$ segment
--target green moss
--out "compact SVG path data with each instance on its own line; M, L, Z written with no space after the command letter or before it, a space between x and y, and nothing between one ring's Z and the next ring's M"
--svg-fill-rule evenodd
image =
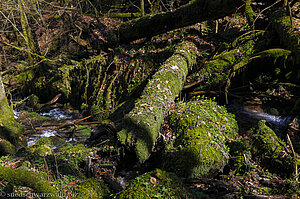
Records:
M41 116L41 115L35 112L23 111L21 111L19 115L18 120L25 124L31 125L33 123L40 123L44 121L49 120L49 117L45 116Z
M292 176L295 170L296 159L286 152L286 144L280 140L271 128L266 125L266 121L263 120L258 123L258 127L251 129L252 132L251 139L253 147L253 153L257 160L261 162L265 166L271 170L269 171L275 172L282 175L282 176L287 177Z
M251 6L252 2L252 0L246 0L245 5L245 12L247 19L249 25L252 26L254 25L254 21L256 17L256 15Z
M181 138L177 140L175 145L173 151L167 152L164 161L164 168L170 170L170 169L179 175L190 178L200 177L205 175L212 174L221 169L225 164L227 160L225 156L223 156L222 150L218 144L212 140L211 134L206 129L202 128L196 128L192 130L187 130Z
M35 75L34 71L29 69L26 70L25 68L24 72L21 73L15 76L13 76L13 80L17 82L18 84L22 85L27 83L33 79Z
M89 148L82 144L73 145L69 143L68 143L58 148L55 151L60 154L57 158L58 163L60 168L60 173L68 175L74 175L83 176L83 174L79 171L81 170L81 166L84 165L87 161L87 159L90 154L90 152L93 152L98 151L98 148Z
M52 154L52 148L51 150L52 143L51 138L47 137L43 137L39 139L32 145L27 147L28 150L36 157L42 156L46 156Z
M36 142L35 145L42 145L51 146L52 145L52 141L50 137L43 137L39 138Z
M33 154L36 156L46 156L52 154L52 150L51 147L45 145L41 145L35 148L34 149Z
M222 141L222 142L234 139L237 135L238 129L237 123L234 115L228 112L225 107L219 105L213 100L201 97L195 97L194 101L188 102L181 102L177 103L177 108L175 112L170 116L170 124L174 126L176 133L176 137L188 130L198 127L202 127L208 130L212 134L214 139Z
M135 106L123 121L123 125L126 130L122 130L119 134L120 141L128 146L133 146L139 161L141 163L148 159L152 151L153 146L156 141L161 125L168 110L168 108L172 103L180 91L182 87L188 71L188 68L194 64L196 59L196 46L191 42L185 41L178 45L175 52L161 67L153 76L146 86L139 100L135 104Z
M195 198L190 191L177 176L172 173L166 172L156 168L156 170L146 173L135 178L126 189L121 192L115 196L115 198L124 199L126 198L131 199L158 198L168 198L172 199L183 198Z
M207 99L197 99L197 101L183 102L178 103L176 111L170 116L170 123L174 128L176 139L167 146L165 150L164 164L164 168L173 170L179 175L191 178L207 175L212 175L223 167L229 158L226 142L236 138L238 129L237 124L232 114L228 113L224 107L217 105L214 101Z
M14 115L12 110L7 101L6 97L5 97L1 99L1 96L0 97L0 138L6 139L7 140L18 148L21 147L25 145L26 141L25 137L22 135L23 131L23 127L14 119ZM1 94L1 90L0 92L0 96Z
M76 198L85 199L97 199L106 198L109 194L110 193L107 187L101 181L94 179L86 179L77 186L76 187L75 186Z
M14 145L13 145L8 141L4 139L1 139L0 137L0 156L5 155L11 154L15 154L16 153L16 149Z
M229 149L230 147L230 156L231 156L229 164L230 165L230 169L237 175L241 175L248 171L250 165L249 164L251 156L250 148L250 141L246 136L245 138L241 138L234 140L233 140L228 143L227 142Z
M26 106L27 106L36 110L38 110L44 105L39 103L39 99L38 96L37 96L33 94L29 96L28 97L28 98L26 102Z
M92 132L94 131L90 128L86 126L78 126L76 129L76 136L78 136L82 139L86 139L90 137ZM69 130L71 131L75 128L73 127Z
M47 193L50 195L47 197L41 197L44 198L60 198L58 197L57 196L57 191L50 185L48 181L43 178L42 176L37 173L32 172L25 168L16 169L0 166L0 180L6 181L7 182L12 185L17 186L21 186L28 187L33 189L35 193Z

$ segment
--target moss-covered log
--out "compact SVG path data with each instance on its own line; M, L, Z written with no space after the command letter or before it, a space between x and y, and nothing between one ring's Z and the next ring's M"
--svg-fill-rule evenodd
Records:
M230 71L235 72L241 68L240 65L243 66L247 65L251 58L251 57L255 52L258 46L262 49L261 43L266 37L265 31L251 31L236 39L232 44L233 49L224 51L211 60L206 63L203 68L198 71L199 76L204 79L202 86L198 89L204 90L208 90L212 87L216 87L221 86L227 83L227 82L230 77Z
M194 64L196 60L197 46L192 42L186 40L179 44L176 49L174 54L168 59L164 63L159 70L148 83L143 92L140 99L135 103L135 107L131 111L124 119L123 124L123 129L118 132L118 138L121 143L135 149L136 156L141 163L148 159L152 151L152 149L157 138L164 118L168 111L170 105L174 103L174 100L181 90L188 72L188 68Z
M285 177L290 177L295 174L295 170L298 160L288 153L286 144L280 140L271 128L266 125L266 121L263 120L258 123L257 127L252 129L251 139L253 147L252 146L253 153L257 159L265 166L273 172L278 173Z
M28 170L23 168L17 169L15 169L7 167L0 166L0 180L6 181L7 182L12 185L32 188L34 191L36 195L37 193L39 197L44 198L59 198L56 190L51 186L47 180L43 179L43 177L39 174ZM7 195L7 199L11 196Z
M288 15L286 10L280 9L275 10L277 11L271 12L270 17L273 29L274 30L276 31L280 38L281 45L282 45L290 50L292 50L294 55L295 65L300 67L300 42L299 31L296 29L294 29L292 18ZM298 67L298 71L300 71L299 67Z
M179 28L180 28L211 19L217 19L234 13L238 7L242 5L244 1L238 0L213 0L215 1L207 0L192 0L187 4L173 11L158 14L154 15L148 15L141 18L124 23L120 25L118 29L119 41L121 43L133 41L141 38L154 36L163 33Z
M8 103L5 92L4 87L1 76L0 77L0 138L1 138L7 141L2 141L0 142L0 146L1 150L0 155L10 154L14 151L13 146L17 147L18 148L22 146L26 143L26 140L22 134L22 128L20 124L16 122L15 118L14 120L14 115L12 110ZM7 143L10 142L11 144Z

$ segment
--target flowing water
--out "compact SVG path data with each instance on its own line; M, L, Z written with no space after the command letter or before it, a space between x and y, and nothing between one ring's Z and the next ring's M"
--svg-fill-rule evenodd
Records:
M42 116L43 116L49 117L49 121L48 119L47 121L55 123L62 123L67 120L76 119L76 118L73 113L67 111L62 109L57 108L53 108L55 109L52 109L48 112L44 112L38 113ZM28 146L33 145L39 138L44 137L49 137L56 136L57 132L57 129L55 128L43 128L45 129L41 129L38 133L34 134L31 135L27 137ZM16 110L13 110L14 115L15 119L18 119L20 112ZM66 141L66 142L75 141L77 140L75 139L71 138L67 140Z
M283 128L286 128L293 118L289 116L285 116L275 115L269 113L264 109L262 105L258 104L250 104L252 105L247 104L235 103L228 106L228 110L236 115L236 120L238 121L240 130L244 132L248 130L252 127L257 125L256 124L261 120L265 120L272 125L273 131L277 131Z

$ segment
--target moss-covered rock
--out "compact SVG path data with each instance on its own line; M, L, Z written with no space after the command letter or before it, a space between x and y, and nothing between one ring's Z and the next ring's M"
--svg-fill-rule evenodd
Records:
M51 138L47 137L43 137L39 139L38 138L37 142L32 145L27 147L31 153L35 156L46 156L52 154L52 148L51 150L52 143Z
M271 171L280 174L285 177L290 177L294 173L296 164L297 164L297 160L289 154L286 150L287 148L285 143L279 139L272 129L266 125L266 120L260 120L256 128L251 129L252 134L250 138L251 138L253 153L256 158L260 162L265 166Z
M21 111L18 117L18 121L19 121L25 125L28 125L29 126L33 124L38 124L44 121L49 120L49 117L43 116L42 116L39 114L35 112L33 112L23 111L25 110Z
M250 141L248 137L244 137L246 138L239 138L228 143L228 146L230 150L230 158L229 165L232 172L237 175L243 175L250 167L251 149L250 145Z
M167 146L165 150L164 164L164 168L173 170L179 175L191 178L212 174L221 169L227 162L229 158L226 142L236 138L238 129L236 120L234 119L234 115L228 113L226 109L210 99L199 99L195 101L185 103L183 102L177 104L177 109L170 117L170 122L175 131L176 139Z
M0 137L0 156L5 155L11 154L15 154L16 153L16 149L14 145L13 145L8 141L4 139L1 139Z
M76 198L85 199L97 199L106 198L109 194L110 193L108 187L100 181L95 179L86 179L77 186L75 187L76 197Z
M146 173L135 178L127 188L115 196L115 198L124 199L126 198L131 199L158 198L191 198L189 199L195 198L191 192L175 174L166 172L159 169Z

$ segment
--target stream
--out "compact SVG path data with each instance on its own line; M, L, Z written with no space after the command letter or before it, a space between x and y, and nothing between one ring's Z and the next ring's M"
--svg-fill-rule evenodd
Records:
M271 128L276 132L280 131L282 129L286 128L288 125L294 119L290 116L273 115L273 114L267 112L265 108L260 104L235 103L234 103L227 106L228 111L236 115L236 119L238 122L239 128L242 133L244 133L252 127L256 126L259 120L265 120L272 126Z
M53 124L58 123L56 124L62 123L68 120L72 120L79 119L71 112L58 108L54 108L47 112L42 112L38 114L49 118L46 122L55 123ZM28 136L27 137L28 146L33 145L39 138L44 137L48 137L57 136L57 128L54 128L54 124L52 128L43 128L41 123L41 130L34 134L32 134ZM18 119L20 112L16 110L13 110L14 115L15 119ZM67 140L65 141L67 142L76 141L76 139L75 138L71 138ZM52 147L55 148L55 146Z

